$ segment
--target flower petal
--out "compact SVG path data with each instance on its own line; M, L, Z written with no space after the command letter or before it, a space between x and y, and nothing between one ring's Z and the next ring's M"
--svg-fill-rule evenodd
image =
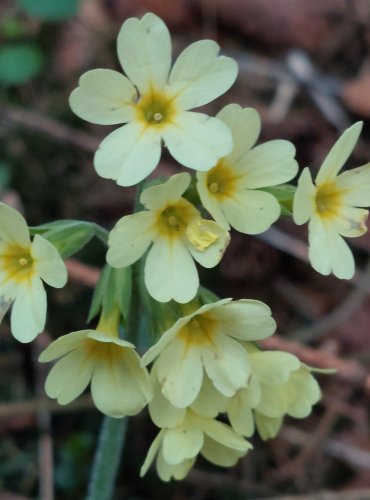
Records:
M255 411L255 418L256 426L262 440L272 439L276 436L281 426L283 421L283 417L275 418L271 418L261 414Z
M154 396L149 405L149 412L152 420L155 425L161 428L171 428L176 427L182 423L186 415L186 408L178 408L172 405L168 399L162 394L162 387L158 379L156 365L154 365L151 374L151 380L153 388Z
M34 264L36 272L40 277L44 281L49 285L56 288L61 288L66 284L68 276L66 267L57 249L48 241L40 235L35 235L31 248L31 255L34 260Z
M367 232L366 221L368 217L368 210L358 208L354 208L350 206L342 205L338 211L337 216L330 221L332 225L334 231L345 237L357 237L361 236Z
M311 174L308 168L305 168L302 173L298 181L298 186L294 195L293 206L293 220L297 225L301 225L307 222L311 218L314 213L316 209L316 203L315 199L316 193L316 188L312 181Z
M205 458L210 462L216 465L224 467L230 467L236 464L239 459L240 458L245 455L246 452L233 449L225 446L213 440L207 436L205 436L204 442L203 446L201 450L201 454Z
M226 298L213 303L203 305L202 307L194 311L188 315L178 319L166 332L162 334L158 341L146 352L142 358L141 362L142 366L146 366L152 362L164 349L172 340L174 340L181 329L183 327L197 314L203 314L214 309L219 307L232 301L232 298Z
M256 412L260 413L268 417L273 418L278 418L282 416L286 413L289 403L290 396L289 391L289 384L280 384L270 385L262 384L262 391L261 398L256 408Z
M237 168L245 174L243 187L253 189L281 184L290 180L297 174L298 168L298 164L294 158L295 152L295 148L293 144L285 140L273 140L260 145L247 152L237 163Z
M311 413L313 405L318 402L321 397L321 393L319 385L307 368L303 367L292 375L292 383L294 384L295 392L294 398L290 402L287 409L287 414L295 418L305 418Z
M121 348L111 343L110 348L111 355L95 364L91 382L91 391L94 403L101 412L114 418L120 418L126 415L134 415L141 411L148 401L148 394L150 392L150 383L146 371L140 367L140 363L138 355L131 348ZM146 388L145 393L142 388Z
M242 437L234 432L229 426L223 423L213 419L206 419L202 417L197 416L197 420L201 421L203 422L202 429L205 434L212 439L218 443L229 448L243 452L246 452L247 450L252 448L252 445Z
M101 177L116 180L117 184L121 186L130 186L136 184L148 176L155 168L159 161L161 153L161 139L159 134L152 128L146 128L138 122L132 122L119 128L111 133L103 140L95 154L94 159L95 168L97 172Z
M109 248L107 254L107 263L113 267L119 268L129 266L141 258L151 243L154 236L153 228L154 222L154 218L152 213L148 211L145 211L126 216L120 219L110 233L108 241Z
M202 348L202 359L206 373L213 383L217 390L228 397L233 396L237 390L247 386L251 370L248 353L244 349L236 340L221 334L216 335L212 334L212 345L208 344Z
M190 405L195 399L199 393L202 384L203 376L203 368L198 347L189 346L180 339L175 339L161 354L155 364L159 380L162 385L162 391L164 395L172 404L178 408L184 408Z
M68 354L56 363L50 372L46 380L45 387L46 394L51 398L57 399L58 403L62 405L68 404L79 396L86 388L89 384L94 366L86 357L86 353L82 350L77 350Z
M113 125L127 122L133 119L135 111L134 101L137 94L135 88L129 80L119 72L107 69L97 69L86 72L82 75L79 81L79 86L70 94L69 103L72 110L77 116L92 123L104 125Z
M227 157L227 164L233 164L238 162L255 144L259 136L261 128L261 121L258 112L252 108L243 108L237 104L229 104L222 109L216 116L216 118L224 122L230 129L233 139L233 150Z
M167 146L170 153L177 161L183 165L196 170L207 170L214 166L219 158L228 154L232 148L232 137L230 132L226 125L219 120L210 117L204 114L191 112L178 113L175 120L163 130L163 138Z
M158 454L156 464L157 471L158 475L162 481L169 481L173 478L177 480L183 480L195 462L195 458L185 460L178 464L168 464L164 458L163 454L163 450L161 449Z
M6 243L13 243L23 247L29 247L30 243L29 229L25 220L19 212L8 205L0 202L0 240Z
M203 432L194 426L189 425L186 420L184 423L173 429L166 429L163 438L162 450L165 461L171 465L175 465L180 463L187 459L190 459L196 457L203 445L204 437Z
M176 238L159 237L154 243L147 256L144 273L145 273L145 283L149 293L156 300L160 302L167 302L172 299L181 303L186 303L193 299L197 292L199 281L198 273L192 257L183 241Z
M252 376L250 383L247 387L238 391L232 399L227 411L229 420L233 428L238 434L249 437L254 433L254 420L252 412L252 409L256 407L260 401L261 395L260 384L256 377Z
M255 190L241 190L234 193L232 197L225 198L222 202L221 207L227 220L233 228L245 234L258 234L265 231L279 218L281 211L279 203L274 196L263 191Z
M271 316L271 310L267 305L260 301L248 299L242 299L222 306L209 312L206 316L217 322L217 329L224 334L243 341L254 341L266 338L273 334L276 328L276 324L274 320Z
M169 32L163 21L157 16L151 13L147 13L141 19L135 18L131 18L125 21L119 33L117 41L117 47L118 57L125 72L142 94L146 92L153 87L158 88L162 88L166 83L171 63L171 41Z
M87 336L92 330L82 330L80 331L76 331L60 337L52 342L40 355L38 361L41 362L49 362L54 360L82 347L84 343Z
M225 412L229 405L230 400L225 396L215 389L214 385L208 377L204 375L201 389L197 397L193 403L192 402L191 408L194 412L203 416L211 418L215 418L220 412Z
M15 338L21 342L26 343L31 341L44 329L46 318L46 308L47 310L46 293L43 284L39 278L35 277L29 284L19 287L12 307L11 316L11 330Z
M191 177L190 174L184 172L171 176L165 183L149 187L142 192L140 197L140 201L148 210L157 210L172 203L177 202L189 186L191 181Z
M370 163L363 166L343 172L336 179L336 185L339 190L342 190L343 201L347 204L357 207L366 207L370 206Z
M263 384L269 385L282 384L289 380L291 373L299 369L301 364L298 358L292 354L281 351L258 351L260 352L250 353L253 373Z
M152 362L165 348L173 339L175 339L181 327L185 325L188 321L188 317L183 317L176 321L176 322L171 328L161 335L157 343L150 347L148 351L144 354L141 360L141 365L146 366Z
M315 180L317 186L325 184L333 180L345 163L352 152L357 142L362 129L363 123L358 121L344 132L335 143L329 152L320 168Z
M161 446L164 432L162 429L155 438L152 443L148 451L144 462L140 470L140 477L143 477L145 475L153 461L159 450Z
M318 272L324 275L332 273L339 278L344 279L349 279L353 277L355 270L355 265L352 253L348 246L341 236L337 234L329 222L325 223L318 217L314 216L310 221L309 226L309 257L312 267Z
M186 233L185 243L189 251L195 260L205 268L211 268L217 265L221 259L230 241L230 237L229 233L215 222L213 221L202 219L198 219L188 226Z
M186 110L204 105L212 101L227 91L235 81L238 69L236 62L231 58L223 56L218 56L219 52L219 47L217 43L211 40L203 40L191 44L179 55L171 71L169 79L169 88L176 89L177 98L176 102L181 108Z

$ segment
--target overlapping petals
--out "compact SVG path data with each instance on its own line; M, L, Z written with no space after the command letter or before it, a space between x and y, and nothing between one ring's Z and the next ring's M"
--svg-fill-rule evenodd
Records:
M229 233L213 221L202 219L198 210L182 196L190 183L190 175L186 173L174 175L166 183L145 189L141 196L141 202L148 210L126 216L119 220L109 237L109 248L106 261L115 268L126 267L142 257L149 248L144 273L146 286L151 296L162 303L173 299L181 303L189 302L197 294L199 279L194 260L208 268L217 266L229 241Z
M0 298L4 305L4 312L12 303L11 318L11 330L15 338L22 342L30 342L43 330L45 325L47 304L45 291L42 281L53 287L60 288L64 286L67 280L67 272L64 264L56 248L40 235L36 235L32 242L26 221L17 211L5 204L0 203Z
M176 479L183 479L193 465L198 453L212 463L223 466L233 466L239 458L245 455L252 445L242 437L234 432L229 426L214 419L202 416L191 410L186 410L181 421L172 426L162 429L153 442L141 470L141 476L144 475L155 458L158 475L165 481L169 481L172 477Z
M369 212L362 208L370 206L370 164L347 171L339 173L352 151L359 137L362 127L362 123L358 122L344 132L334 145L322 165L317 175L314 184L309 171L306 167L300 177L294 198L293 211L294 221L298 224L303 224L309 221L309 258L314 269L324 275L332 273L339 278L349 279L354 275L355 265L352 253L343 237L357 237L363 235L367 230L365 223Z
M130 186L139 182L152 172L158 163L161 152L161 143L164 142L175 159L189 168L204 170L211 168L219 158L229 153L232 147L232 138L227 126L219 120L201 113L189 112L192 108L201 106L215 99L227 91L236 78L237 65L232 59L219 55L219 47L214 41L206 40L193 43L180 54L171 69L171 41L168 29L161 19L149 12L140 19L130 18L123 24L118 37L117 45L118 57L126 76L111 70L98 69L87 72L80 79L78 88L73 91L70 97L71 108L80 117L93 123L110 125L128 123L110 134L101 144L94 158L95 169L103 177L113 179L121 186Z
M218 223L227 228L233 227L242 233L253 234L261 233L270 227L278 218L280 214L280 206L274 196L259 189L266 187L274 186L288 181L296 175L298 166L294 158L295 148L290 142L282 140L276 140L254 147L260 131L260 119L258 113L254 109L248 108L243 109L238 104L230 104L223 108L216 117L228 126L232 133L234 145L232 151L226 156L220 159L214 167L206 172L197 172L198 183L197 188L203 205Z
M297 357L289 353L278 351L260 351L251 345L244 344L249 351L252 370L252 376L248 387L241 390L233 397L227 411L232 426L236 432L247 437L253 434L256 426L259 433L264 440L274 437L280 428L285 414L297 418L303 418L309 415L313 406L320 399L321 393L317 382L311 373L313 369L301 363Z
M95 330L82 330L65 335L52 342L49 346L40 356L39 361L48 362L60 358L50 372L46 381L45 389L48 396L56 399L62 405L68 404L79 396L91 382L91 392L94 403L99 410L107 415L117 418L138 413L150 400L152 396L152 391L148 373L140 365L140 359L134 349L134 345L103 331Z
M173 406L180 408L188 407L195 401L199 394L206 374L213 385L224 396L231 397L240 389L247 386L251 371L249 356L240 341L247 341L258 340L270 336L275 328L275 323L271 316L271 311L266 305L258 301L250 300L242 300L233 302L229 299L224 299L215 303L206 305L177 321L168 331L164 333L156 344L149 349L142 359L142 364L147 365L155 359L154 365L163 395L168 399Z

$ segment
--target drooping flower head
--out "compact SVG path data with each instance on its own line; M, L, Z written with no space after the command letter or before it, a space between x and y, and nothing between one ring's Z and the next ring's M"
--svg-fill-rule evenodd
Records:
M253 300L241 300L233 302L229 299L224 299L217 302L205 305L188 315L178 320L168 331L164 333L156 344L149 349L142 359L142 364L147 365L155 359L154 366L164 395L172 405L181 408L189 407L196 399L201 389L205 373L219 392L228 397L232 396L240 389L247 386L251 373L251 367L248 353L240 342L258 340L270 336L275 330L275 322L272 318L270 309L264 303Z
M202 416L187 408L184 412L181 421L176 420L174 424L162 429L152 443L140 472L141 476L145 474L156 456L156 466L159 477L165 481L169 481L172 477L179 480L185 477L193 465L199 453L213 464L226 467L235 465L238 459L245 455L252 446L249 442L235 432L227 425L212 418Z
M127 76L113 70L99 69L89 71L80 78L79 87L72 92L70 99L71 108L80 117L93 123L109 125L127 123L104 139L95 155L94 162L97 173L103 177L116 180L119 185L126 186L134 185L149 175L155 168L160 158L162 140L172 155L180 164L199 170L206 170L212 167L220 157L228 154L232 147L232 139L228 128L221 122L204 114L188 111L210 102L228 90L236 78L237 65L232 59L218 55L219 47L214 41L204 40L192 44L181 53L171 69L171 40L167 27L160 18L150 12L140 19L130 18L124 23L118 36L117 47L119 61Z
M263 440L274 437L280 429L285 415L289 415L296 418L303 418L309 415L313 405L319 401L321 394L319 386L312 374L313 369L300 362L298 358L292 354L280 351L260 351L250 344L243 343L249 350L252 375L248 387L240 390L232 399L227 412L233 428L237 432L248 437L252 435L256 426Z
M55 247L40 235L36 235L31 243L29 228L25 220L17 211L4 203L0 203L0 300L2 305L3 313L12 305L11 316L11 330L14 337L21 342L30 342L44 329L46 318L47 301L46 294L42 281L53 287L60 288L66 284L67 278L67 273L64 263Z
M295 148L289 141L281 140L275 140L253 147L259 136L261 124L257 111L251 108L242 108L236 104L230 104L223 108L216 117L228 126L232 133L234 145L232 152L220 159L214 167L206 172L197 172L197 188L203 205L217 222L227 229L231 226L242 233L251 234L258 234L269 228L280 216L280 205L272 194L260 190L259 188L274 186L291 180L297 174L298 166L294 158Z
M96 329L78 331L62 336L50 344L46 350L42 352L39 358L39 362L47 362L59 359L51 370L46 380L45 391L49 397L57 399L58 403L62 405L68 404L79 396L91 382L91 393L95 405L101 412L112 417L120 418L126 415L134 415L141 411L152 398L152 390L149 376L146 370L140 366L140 359L133 344L118 338L117 315L109 317L102 317Z
M199 279L194 260L207 268L212 268L218 264L229 241L229 233L213 221L202 219L199 211L182 196L190 183L190 174L182 173L173 176L163 184L148 188L141 193L140 201L149 210L122 217L111 231L108 244L107 262L113 267L127 267L142 257L146 250L151 247L146 258L145 269L145 284L151 296L159 302L166 302L173 299L182 304L191 300L196 296L199 284Z
M357 237L363 235L367 230L365 223L368 216L368 211L361 208L370 206L370 164L339 173L352 151L359 137L362 127L362 122L358 122L346 130L333 146L323 163L313 184L309 169L305 168L302 172L294 198L293 209L294 223L301 225L308 221L309 257L312 267L321 274L326 275L332 273L339 278L349 279L354 275L355 269L354 259L350 248L342 237Z

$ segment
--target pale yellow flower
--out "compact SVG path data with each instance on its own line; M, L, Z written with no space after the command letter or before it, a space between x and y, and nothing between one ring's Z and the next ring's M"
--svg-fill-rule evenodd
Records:
M172 405L181 408L189 407L197 398L201 389L205 373L215 388L225 396L231 397L240 389L247 386L251 373L249 355L240 341L252 341L262 339L271 335L275 329L275 323L271 316L271 310L261 302L253 300L241 300L233 302L229 299L224 299L214 303L205 305L188 315L178 320L168 331L164 333L156 344L149 349L142 359L142 363L146 365L155 360L155 368L164 395Z
M252 446L249 442L233 431L229 426L214 419L202 416L187 408L184 413L182 420L169 427L162 429L152 443L140 472L141 476L145 474L156 456L156 466L158 474L162 480L169 481L172 477L176 479L183 479L193 465L198 454L200 454L210 462L216 465L227 467L235 465L238 459L245 455Z
M46 293L42 281L53 287L60 288L66 284L67 278L67 273L64 263L55 247L40 235L36 235L31 243L29 228L25 220L16 210L5 204L0 203L0 294L2 317L12 304L11 317L11 331L15 338L22 342L30 342L44 329L46 317L47 304Z
M232 399L227 411L232 426L237 433L248 437L254 433L255 424L263 440L274 437L280 429L285 414L296 418L303 418L309 415L314 404L318 402L321 396L319 385L311 373L313 369L300 362L298 358L292 354L280 351L260 351L251 345L244 343L249 351L252 375L248 387L239 391Z
M296 224L301 225L308 221L309 257L311 264L315 270L324 275L332 273L339 278L349 279L354 275L355 269L354 259L351 251L343 237L357 237L363 235L367 230L365 223L368 216L368 211L361 208L370 206L370 163L366 165L338 174L351 153L359 137L362 127L362 122L358 122L345 131L333 146L322 165L313 184L309 169L305 168L300 177L294 198L293 209L293 218Z
M172 299L184 304L195 297L199 284L199 278L194 260L206 268L212 268L218 264L230 239L229 233L213 221L202 219L198 210L190 202L181 196L189 186L191 178L186 172L173 176L163 184L150 187L142 192L140 201L148 210L129 215L120 219L109 235L107 261L113 267L119 268L129 266L143 256L150 247L146 260L144 272L145 284L150 295L159 302L166 302Z
M183 422L186 416L187 408L181 408L173 406L169 400L164 395L162 391L162 386L159 380L155 363L152 368L150 376L153 389L153 397L148 406L151 419L156 426L162 428L170 428L178 425ZM202 386L197 397L188 408L197 414L209 418L214 418L227 410L230 404L229 398L218 392L206 374L203 379Z
M217 222L228 229L232 227L243 233L250 234L261 233L270 227L280 216L280 205L274 196L259 189L284 183L292 179L298 171L298 165L294 158L295 148L290 142L283 140L275 140L253 147L259 136L261 126L258 112L251 108L242 108L236 104L230 104L223 108L216 117L223 122L230 128L233 138L234 146L231 152L219 160L215 166L206 172L197 172L197 188L203 205Z
M181 164L197 170L206 170L212 167L220 157L228 153L232 147L232 139L228 128L221 122L202 113L195 113L188 110L206 104L223 94L234 83L237 73L237 64L230 58L218 55L219 47L214 41L204 40L192 44L181 53L171 69L171 40L167 27L160 18L148 12L141 19L131 18L124 22L118 37L117 48L119 61L127 76L112 70L98 69L87 72L80 78L79 86L70 96L70 106L78 116L93 123L108 125L127 123L110 134L104 139L95 155L94 162L97 173L103 177L116 180L119 185L125 186L134 185L149 175L155 168L160 158L162 140L172 156Z
M62 405L68 404L79 396L91 382L91 393L95 405L101 412L112 417L119 418L124 416L138 414L150 400L152 396L152 388L147 370L140 366L140 359L135 350L135 346L129 342L119 339L116 321L108 318L100 320L96 330L85 330L73 332L59 338L50 344L46 350L40 354L39 362L48 362L60 358L50 372L46 380L45 390L48 396L56 399Z

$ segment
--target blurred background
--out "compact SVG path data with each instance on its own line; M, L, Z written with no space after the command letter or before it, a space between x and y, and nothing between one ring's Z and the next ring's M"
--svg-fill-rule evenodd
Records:
M348 165L352 167L370 162L370 0L35 0L2 0L0 4L0 198L23 212L31 226L57 219L82 219L98 223L110 230L118 218L132 210L134 191L98 177L91 163L95 149L111 128L87 124L72 114L67 99L84 71L98 67L119 69L115 45L117 32L125 19L152 11L164 19L172 33L174 56L191 42L210 37L222 46L222 53L234 57L239 65L239 78L231 90L206 109L213 114L230 101L259 110L263 121L261 142L281 137L295 143L299 164L316 170L339 134L354 121L364 120L364 131ZM156 432L145 412L130 420L115 499L223 500L268 498L370 500L369 370L370 358L370 235L350 241L359 267L354 280L344 282L315 273L307 263L306 227L296 227L287 216L263 235L252 237L234 232L228 249L217 270L202 270L201 281L222 297L263 299L272 309L278 324L277 335L264 343L267 348L285 349L312 366L337 368L337 374L319 377L324 397L311 416L303 421L287 419L278 437L265 443L253 437L254 450L232 470L220 470L201 461L183 482L161 483L152 469L143 480L138 473L149 445ZM92 290L104 261L105 249L95 240L68 263L70 274L69 284L62 290L48 289L49 309L47 329L32 345L23 345L12 339L7 318L0 327L0 500L84 498L101 419L87 395L64 408L45 398L43 387L48 368L35 362L39 353L54 337L84 328ZM155 175L175 173L179 168L165 153Z

